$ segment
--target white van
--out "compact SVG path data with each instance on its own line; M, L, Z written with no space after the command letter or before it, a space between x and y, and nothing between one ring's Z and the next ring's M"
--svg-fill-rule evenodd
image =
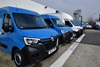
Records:
M62 13L52 13L50 14L58 17L62 20L64 24L70 27L71 27L74 32L74 36L73 34L74 37L78 37L83 34L83 28L82 27L77 25L76 23L71 20L73 20L72 16L68 15L70 14Z

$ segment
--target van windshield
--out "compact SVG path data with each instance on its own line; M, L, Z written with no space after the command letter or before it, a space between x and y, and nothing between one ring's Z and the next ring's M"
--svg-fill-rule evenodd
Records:
M56 26L61 27L65 27L64 23L59 19L57 18L52 18L52 20Z
M33 15L29 14L15 13L13 13L14 18L17 25L20 29L34 29L47 28L47 26L45 22L44 22L40 16Z
M73 25L78 26L80 25L76 22L74 21L70 21L74 24Z

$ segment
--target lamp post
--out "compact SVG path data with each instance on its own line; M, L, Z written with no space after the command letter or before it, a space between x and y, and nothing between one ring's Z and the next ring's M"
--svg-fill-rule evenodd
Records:
M100 20L100 13L99 15L99 22Z
M83 20L82 16L80 16L81 18L81 27L82 25L82 18Z

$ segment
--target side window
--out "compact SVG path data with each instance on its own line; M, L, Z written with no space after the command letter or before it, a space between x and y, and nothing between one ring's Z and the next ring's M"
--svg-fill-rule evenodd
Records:
M12 21L10 15L9 14L5 14L4 17L4 23L8 23L11 27L12 24Z
M68 27L72 27L71 23L69 21L65 21L65 25L70 26Z
M5 24L8 24L9 25L9 29L8 29L10 32L13 27L11 18L9 14L5 14L4 16L4 20L3 27L2 28L5 33Z
M50 19L44 19L44 20L47 24L49 27L53 26L53 25Z

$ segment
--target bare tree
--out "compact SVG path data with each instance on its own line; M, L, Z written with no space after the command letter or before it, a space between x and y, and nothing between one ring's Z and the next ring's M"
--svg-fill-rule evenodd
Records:
M93 17L90 16L87 20L88 23L90 23L94 22Z
M100 13L99 15L99 22L100 20Z
M73 15L75 19L79 19L81 16L81 9L77 9L76 11L75 9Z
M87 21L90 25L95 26L96 23L94 21L92 16L90 16L87 20Z

